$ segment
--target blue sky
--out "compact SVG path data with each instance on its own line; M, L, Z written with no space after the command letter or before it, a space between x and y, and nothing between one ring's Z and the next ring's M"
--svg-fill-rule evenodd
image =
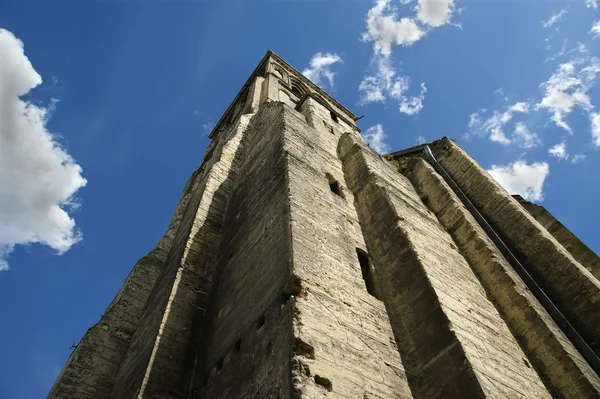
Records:
M600 168L600 91L596 81L600 70L600 25L596 1L493 1L429 0L398 1L103 1L5 1L0 4L0 266L0 335L0 398L44 398L70 353L69 349L99 318L136 261L153 247L166 229L185 182L201 160L208 141L207 134L269 47L316 81L357 115L366 115L359 123L371 145L381 151L402 149L422 141L451 136L506 187L544 205L596 252L600 252L596 208L600 195L597 175Z

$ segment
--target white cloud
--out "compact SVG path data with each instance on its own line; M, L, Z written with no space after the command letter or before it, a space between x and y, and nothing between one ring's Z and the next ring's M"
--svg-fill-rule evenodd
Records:
M569 154L567 152L566 146L566 142L564 139L563 141L557 144L549 149L548 152L551 156L559 159L560 160L566 160L569 158Z
M53 106L42 108L19 98L43 82L41 76L37 73L24 53L23 43L7 30L0 29L0 224L0 270L8 267L6 258L15 246L20 244L39 243L49 246L61 254L83 238L75 226L75 222L66 211L77 203L74 194L87 183L81 175L82 169L45 127Z
M470 116L469 122L468 124L468 128L471 129L475 128L475 127L480 125L481 123L480 115L477 113L472 113Z
M586 155L584 154L577 154L572 157L572 163L579 163L586 159Z
M594 83L597 75L600 71L600 60L596 57L588 57L574 60L559 65L557 69L551 77L545 82L540 85L544 90L544 98L536 105L536 109L544 108L552 114L552 119L556 125L571 133L573 133L571 128L564 119L577 107L581 107L585 111L590 113L593 108L590 98L587 93Z
M519 160L503 166L493 165L488 171L493 178L511 194L519 194L528 201L543 201L543 188L544 182L549 173L549 165L545 162L536 162L528 165L524 160Z
M592 34L594 39L598 38L600 35L600 20L594 22L589 32L591 34Z
M382 125L378 124L368 128L366 132L362 133L365 140L369 145L372 148L380 154L384 154L390 152L390 146L386 141L387 137L383 129Z
M506 145L512 142L506 135L504 131L504 127L513 117L515 113L528 113L530 106L528 102L518 102L507 107L504 112L494 111L491 116L482 122L481 117L478 113L471 114L468 126L472 133L479 135L488 134L491 141ZM515 129L516 139L518 142L523 143L526 135L530 135L529 139L534 139L524 125Z
M515 113L527 113L529 112L530 104L527 102L517 102L508 108L509 111Z
M544 60L544 63L550 62L562 57L566 54L567 54L567 47L569 42L567 38L564 38L561 47L559 51L548 57ZM553 45L549 44L546 46L546 50L551 50ZM574 51L576 51L576 49L572 49L568 51L570 53ZM545 39L548 41L549 43L549 39Z
M549 28L553 26L554 25L559 24L564 21L564 16L567 12L566 10L562 9L560 11L552 15L547 21L543 22L543 27L545 28Z
M332 88L334 85L334 79L335 73L330 70L330 66L343 61L339 55L330 53L320 53L320 52L313 55L309 63L309 67L305 68L301 73L316 84L321 85L325 80Z
M454 12L455 8L454 0L419 0L417 7L416 5L417 16L420 21L432 27L438 27L448 23L450 23L452 14Z
M411 115L417 114L423 107L423 101L427 90L425 84L421 82L421 90L418 96L408 96L407 93L410 87L411 81L409 77L405 76L397 76L396 71L392 65L389 57L378 56L374 58L372 68L374 68L374 73L365 77L359 86L360 98L360 105L372 102L384 102L389 98L397 100L399 104L399 111L406 114Z
M416 143L419 144L423 144L427 142L426 138L423 136L418 136L416 140Z
M418 4L412 8L414 15L399 17L398 8L392 4L392 0L376 0L374 5L368 12L366 18L366 29L361 38L363 42L373 42L373 54L370 68L373 72L366 74L359 87L361 105L372 102L385 102L388 96L398 100L400 112L410 115L414 115L421 111L425 94L427 90L425 84L421 82L421 90L419 95L415 96L406 95L410 85L410 78L405 76L397 76L390 60L394 46L410 46L425 36L429 30L450 23L452 15L455 11L454 0L418 0ZM413 0L399 0L400 4L404 6L410 4Z
M592 8L597 9L598 7L598 1L596 0L585 0L585 4L587 8Z
M600 147L600 113L592 112L590 114L590 127L593 140L596 147Z
M423 103L427 89L424 82L421 85L421 90L419 96L401 96L400 103L399 111L408 115L414 115L420 112L423 107Z
M366 19L366 32L363 33L362 40L368 42L373 41L374 53L388 56L392 54L392 45L402 45L407 46L412 44L419 40L426 32L420 27L419 27L413 18L404 17L398 18L397 12L396 8L391 5L391 0L377 0L375 6L368 11Z
M520 147L528 149L536 147L541 145L541 141L539 137L536 133L530 131L526 124L523 122L516 123L513 136L514 140Z
M202 124L203 135L209 135L212 131L215 126L215 122L212 120L208 120L208 121Z

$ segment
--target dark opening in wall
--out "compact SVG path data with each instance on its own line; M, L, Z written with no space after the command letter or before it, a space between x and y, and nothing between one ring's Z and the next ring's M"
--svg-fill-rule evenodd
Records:
M262 315L257 322L257 325L256 330L260 330L264 325L266 320L265 315Z
M369 258L367 253L359 248L356 248L357 255L362 272L362 276L366 286L367 292L371 295L380 300L381 300L380 296L376 287L375 281L375 277L373 274L373 270L370 263Z
M294 86L292 86L291 91L296 97L300 98L302 97L302 93L298 87Z
M333 176L328 173L327 172L326 177L327 179L329 184L330 190L337 195L343 198L343 196L340 185L339 185L338 181L333 178Z
M338 118L336 114L334 112L330 111L330 115L332 120L337 123L338 123Z

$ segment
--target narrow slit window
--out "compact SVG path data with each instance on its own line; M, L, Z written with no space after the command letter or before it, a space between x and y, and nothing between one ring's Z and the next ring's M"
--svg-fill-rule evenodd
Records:
M356 248L357 255L361 269L364 282L368 293L374 297L381 300L380 296L376 288L375 280L375 276L373 274L373 269L369 260L368 254L364 251L359 248Z
M327 172L326 177L328 181L330 190L335 194L343 198L343 196L340 185L337 180L334 179L333 176L328 173Z

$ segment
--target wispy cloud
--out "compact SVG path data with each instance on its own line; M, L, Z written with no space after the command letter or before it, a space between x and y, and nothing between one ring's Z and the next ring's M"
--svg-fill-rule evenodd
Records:
M391 65L391 59L387 57L378 56L373 59L372 73L365 77L359 86L360 100L360 104L364 104L372 102L384 102L389 98L397 100L399 105L399 111L408 115L413 115L418 113L423 107L423 102L427 91L425 83L421 83L421 88L420 93L416 96L407 95L411 84L411 79L407 76L397 75L395 68Z
M0 29L0 116L0 200L0 270L8 268L7 257L16 244L42 243L62 254L83 238L75 226L75 222L66 211L77 203L74 194L87 183L81 175L82 169L46 128L53 104L46 109L20 98L42 83L42 79L24 53L23 43L7 30Z
M551 77L540 85L544 90L544 95L542 99L536 106L537 109L544 109L551 113L551 118L555 124L572 134L572 129L566 121L566 118L577 106L588 113L592 112L593 108L588 92L594 84L598 73L600 72L600 60L596 57L581 57L570 61L560 64Z
M565 16L567 12L565 9L561 9L560 11L554 14L546 21L542 23L543 27L545 28L549 28L553 26L558 25L564 21L564 16Z
M373 53L369 69L359 86L360 104L375 102L384 102L389 98L397 100L399 105L398 109L402 113L409 115L417 114L422 110L424 98L427 91L425 83L421 83L419 95L406 95L410 87L410 77L398 75L391 59L394 46L411 46L422 38L432 29L451 23L452 16L455 11L455 5L454 0L418 0L416 5L412 9L409 16L400 16L399 9L389 0L376 0L374 5L368 12L366 18L366 29L362 36L362 41L373 43ZM409 0L401 0L400 4L407 7L413 2Z
M598 1L596 0L585 0L585 4L587 8L591 8L596 9L598 8Z
M202 124L202 129L203 135L209 135L212 131L215 126L215 122L212 120L208 120L208 121Z
M548 152L551 156L559 159L560 160L567 160L569 157L569 155L566 148L566 141L564 140L559 143L551 147L548 151Z
M543 200L543 188L545 180L549 173L549 165L545 162L536 162L529 164L525 161L520 160L504 165L493 165L488 171L493 178L511 194L519 194L528 201L536 201L538 202Z
M531 132L527 126L524 122L518 122L515 126L513 137L513 141L523 148L528 149L540 146L542 144L540 139L537 133Z
M591 29L590 27L590 29L589 33L592 35L594 39L598 38L600 35L600 20L593 22Z
M368 145L380 154L384 154L390 152L390 147L387 141L387 137L381 124L377 124L369 128L364 132L362 134L365 141Z
M594 144L596 147L600 147L600 113L595 112L591 112L589 116L590 116L590 129L592 136Z
M480 113L471 114L469 120L468 127L470 131L467 133L467 137L474 135L487 135L492 142L496 142L505 145L511 144L513 140L517 143L521 144L524 148L530 148L536 145L539 138L528 130L525 124L517 124L515 129L514 138L510 139L506 134L504 130L505 125L513 119L514 115L519 113L526 114L529 112L530 106L529 102L517 102L511 105L506 106L502 112L495 110L490 117L482 120Z
M309 67L305 68L301 73L317 85L321 85L326 82L328 83L329 87L334 88L334 81L335 73L331 71L330 67L337 63L341 63L342 59L339 55L332 53L320 53L320 52L313 55L309 63Z

